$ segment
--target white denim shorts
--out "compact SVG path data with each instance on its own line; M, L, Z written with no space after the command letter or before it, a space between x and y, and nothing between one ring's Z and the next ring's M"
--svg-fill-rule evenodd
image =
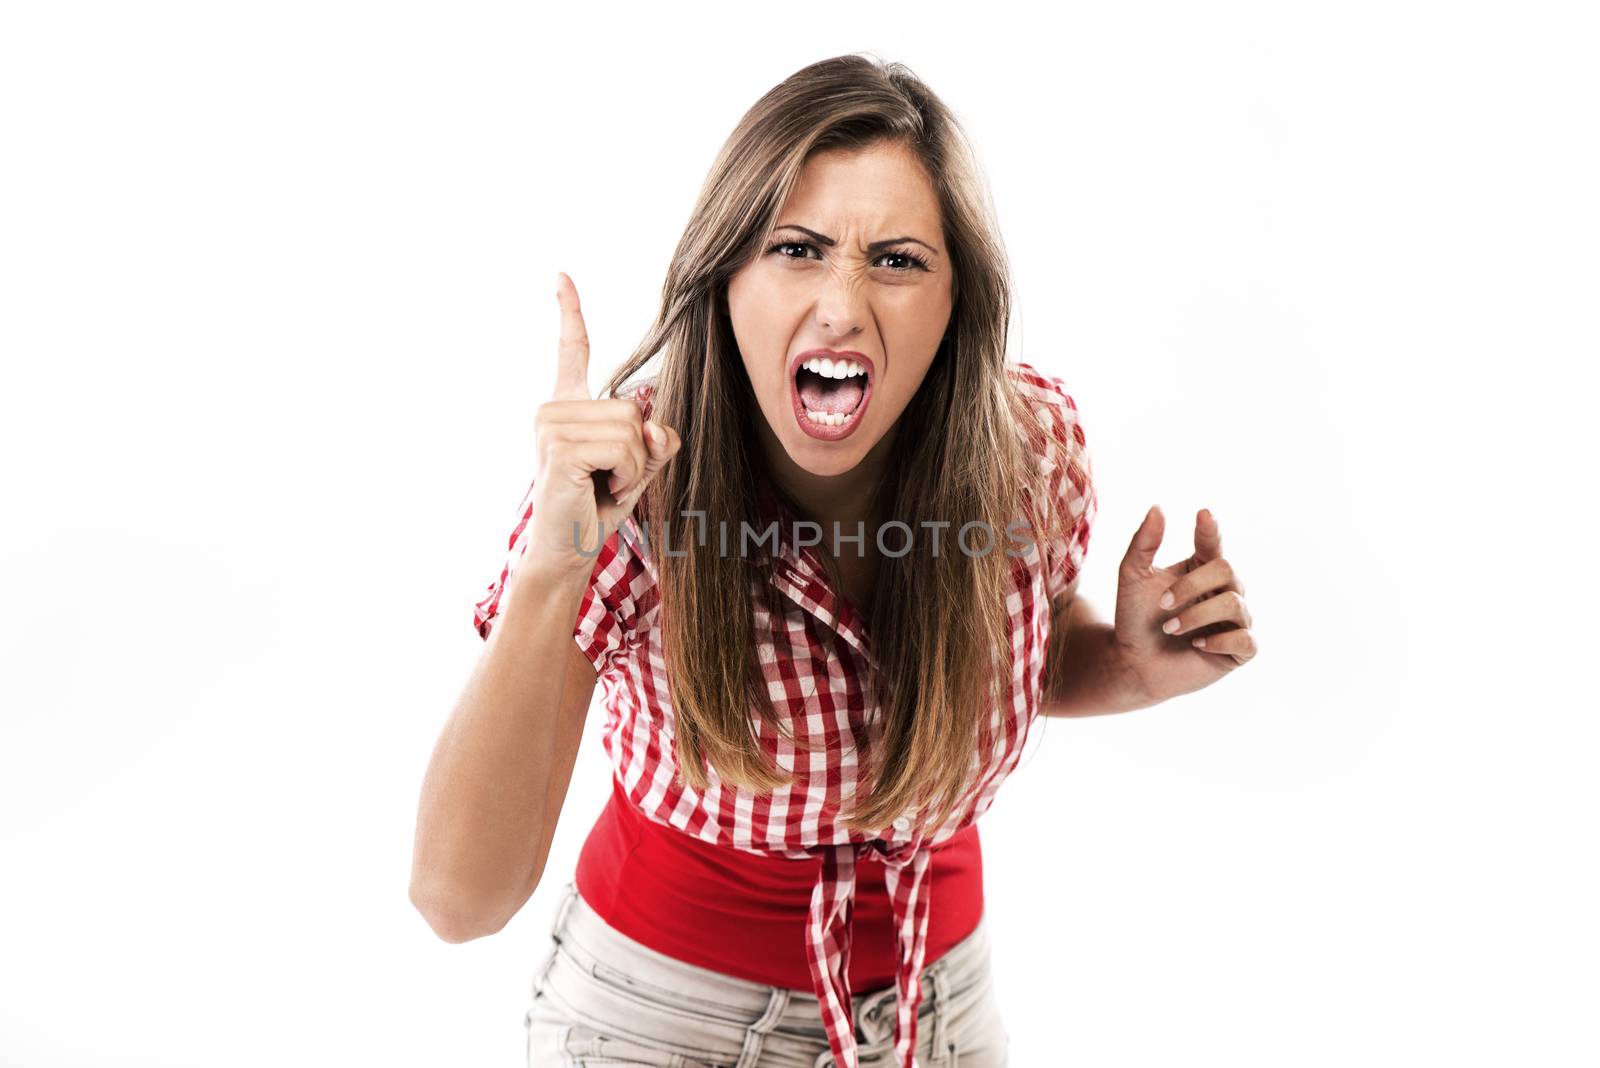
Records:
M815 994L755 982L680 961L641 944L606 924L568 881L555 911L548 954L534 974L532 1004L526 1015L529 1068L631 1068L835 1068ZM982 918L972 933L923 970L916 1059L919 1068L1005 1068L1009 1039L994 989L986 921ZM893 985L852 997L861 1068L892 1068L896 994Z

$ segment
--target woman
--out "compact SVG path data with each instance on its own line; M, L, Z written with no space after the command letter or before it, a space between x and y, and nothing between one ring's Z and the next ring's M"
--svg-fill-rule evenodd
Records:
M658 323L595 400L588 390L586 329L574 286L560 275L561 343L555 396L537 411L539 470L519 510L505 566L474 614L487 646L437 747L423 790L411 897L441 937L458 942L497 931L526 903L542 875L595 684L602 682L614 790L564 890L528 1017L530 1064L811 1066L1004 1064L1008 1036L992 991L976 822L1019 757L1034 717L1132 710L1205 686L1255 654L1248 614L1208 513L1197 518L1195 555L1174 567L1153 567L1164 520L1152 507L1122 562L1115 624L1102 623L1074 594L1097 505L1077 407L1060 380L1004 358L1010 296L1002 246L973 156L947 108L903 66L850 55L808 66L769 92L742 120L715 162L669 269ZM626 384L659 354L659 373L643 385Z

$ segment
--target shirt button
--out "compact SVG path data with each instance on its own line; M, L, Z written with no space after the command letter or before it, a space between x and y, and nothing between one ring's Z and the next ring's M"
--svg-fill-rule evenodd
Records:
M893 827L899 831L904 832L908 830L911 824L909 817L901 816L893 821Z

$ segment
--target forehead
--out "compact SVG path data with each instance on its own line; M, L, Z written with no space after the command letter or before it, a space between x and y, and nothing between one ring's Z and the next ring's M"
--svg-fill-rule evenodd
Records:
M915 154L898 144L882 144L855 150L830 150L807 159L777 223L799 223L836 238L856 233L867 240L906 233L936 242L942 230L935 187Z

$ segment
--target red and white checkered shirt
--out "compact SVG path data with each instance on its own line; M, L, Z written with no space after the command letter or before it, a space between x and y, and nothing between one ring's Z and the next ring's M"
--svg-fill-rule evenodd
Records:
M1014 557L1015 588L1006 600L1013 631L1010 696L980 726L967 797L959 811L938 828L919 826L909 811L875 834L849 833L834 823L856 786L857 758L879 713L872 688L876 667L864 621L852 604L833 589L813 546L793 546L792 516L763 485L757 488L763 511L756 534L779 519L771 579L783 596L781 618L773 618L758 588L752 590L753 622L760 663L774 707L801 741L827 744L814 754L796 746L750 713L755 734L773 762L795 776L794 784L766 796L722 784L711 768L709 789L700 793L675 780L674 711L666 677L656 570L631 517L602 545L577 617L573 638L595 665L606 710L602 741L630 802L651 819L716 845L798 859L822 857L805 933L812 978L835 1063L841 1068L858 1068L858 1055L848 975L856 865L862 858L884 864L898 940L896 1064L913 1068L932 881L925 881L932 846L941 844L982 815L1019 758L1039 705L1051 621L1050 599L1079 573L1097 510L1092 471L1075 403L1059 379L1018 362L1007 370L1049 432L1039 463L1051 489L1046 507L1067 508L1070 533ZM474 611L475 628L487 640L509 575L525 548L533 488L531 484L517 513L504 566ZM1022 547L998 531L995 552ZM1068 456L1076 456L1086 477L1069 477ZM648 415L649 386L634 395ZM738 546L738 522L732 522L728 540Z

